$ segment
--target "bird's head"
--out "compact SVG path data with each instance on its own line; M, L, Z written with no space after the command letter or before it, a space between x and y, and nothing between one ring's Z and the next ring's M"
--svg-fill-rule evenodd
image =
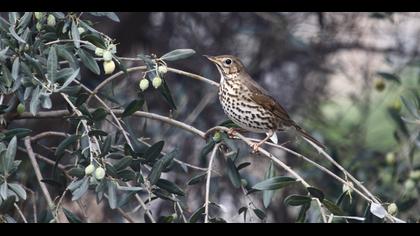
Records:
M215 64L220 74L225 78L229 79L237 77L244 69L244 66L242 62L237 57L230 55L210 56L204 55L204 56Z

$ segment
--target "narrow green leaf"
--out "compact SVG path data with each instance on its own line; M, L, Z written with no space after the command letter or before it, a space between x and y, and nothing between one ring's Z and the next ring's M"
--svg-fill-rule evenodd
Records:
M131 186L132 187L124 186L117 186L118 190L126 191L130 191L137 192L143 190L145 189L141 187Z
M149 182L153 185L159 180L161 173L163 169L163 164L162 160L157 160L159 161L156 161L152 168L152 169L148 177Z
M312 200L311 197L307 196L299 195L289 195L284 201L286 205L293 206L298 206L306 204L310 204L311 200Z
M19 13L17 12L9 12L8 14L9 20L9 24L15 26L19 17Z
M201 151L200 155L200 159L204 159L207 155L209 153L212 151L216 143L213 139L210 138L208 142L206 144Z
M122 117L130 116L131 115L137 111L140 110L144 103L144 99L139 99L141 100L135 100L128 104L123 113L122 112Z
M116 195L117 186L115 182L111 180L109 181L107 181L108 197L108 201L111 209L115 209L117 205L117 193Z
M106 132L98 129L94 129L88 132L89 137L90 136L98 136L96 137L102 136L106 136L109 134Z
M81 136L79 135L71 135L62 141L58 146L55 152L56 157L57 156L60 156L64 154L66 148L75 143Z
M72 201L75 201L79 199L85 194L88 189L89 185L89 179L88 177L84 177L81 182L79 187L75 189L72 193L73 197L72 196ZM71 186L67 187L70 188L70 187Z
M67 219L70 223L83 223L81 219L73 213L65 208L63 206L63 211Z
M12 67L12 71L11 73L13 80L17 81L15 80L17 80L19 76L19 72L20 62L19 57L16 57L14 61Z
M26 43L26 41L19 36L16 32L14 26L15 25L13 25L9 27L9 31L13 37L21 43Z
M175 50L174 50L165 54L160 58L161 60L172 61L183 59L184 59L191 56L191 55L195 54L195 51L192 49L177 49Z
M201 182L205 180L207 175L207 172L206 172L199 174L191 178L187 183L187 185L193 185Z
M62 58L69 62L70 66L74 69L77 69L77 63L76 59L73 54L73 53L69 51L66 47L61 45L58 45L56 46L57 52L58 57Z
M124 181L126 181L135 180L136 178L136 174L133 170L129 169L123 169L125 170L118 171L117 174L120 179Z
M78 76L80 69L79 67L76 71L74 71L72 75L66 79L66 80L60 88L61 89L56 90L58 91L56 92L61 91L67 87L70 83L74 81L74 79Z
M399 130L402 132L405 137L409 137L409 132L405 122L402 120L400 115L399 112L394 109L390 108L387 109L387 110L391 117L397 125Z
M228 158L226 159L227 163L227 170L228 176L231 182L235 188L239 188L241 185L241 178L239 173L232 159L230 158Z
M341 194L338 198L336 202L336 205L339 206L343 201L348 194L348 190L347 190L342 193Z
M17 149L17 138L15 135L10 142L7 149L5 155L4 169L6 170L6 174L12 167L13 163L14 162Z
M133 159L131 156L126 156L124 157L119 160L114 165L113 163L114 168L118 171L125 169L127 167L132 163Z
M306 218L306 214L308 210L310 207L310 203L306 203L302 205L299 212L296 222L299 223L304 223Z
M71 29L71 33L74 44L76 48L80 48L80 37L77 24L75 21L72 21Z
M163 165L164 169L168 168L171 164L176 156L178 156L179 152L178 148L175 148L174 150L168 153L161 158Z
M7 196L8 186L6 182L3 182L0 186L0 197L4 200L8 199L7 198Z
M86 51L81 48L78 50L78 54L83 64L91 71L95 74L98 75L100 75L100 69L97 63L91 55Z
M47 109L51 109L52 107L52 102L50 96L50 94L46 94L48 95L44 95L40 96L41 106L43 108Z
M257 209L253 209L254 212L257 217L261 220L263 220L266 216L266 215L262 210L255 208Z
M26 53L24 53L25 58L27 61L32 67L35 71L37 75L38 76L43 79L47 79L45 78L45 74L43 70L43 69L39 60L31 57L31 56Z
M32 94L30 104L30 111L34 117L37 113L39 109L40 105L40 99L39 99L41 94L41 90L40 86L37 86L32 92Z
M97 108L92 114L92 119L95 121L100 121L105 119L108 114L106 110L100 107L101 108Z
M262 190L274 190L279 189L285 187L289 185L297 182L295 178L283 176L279 176L271 178L265 180L258 183L252 187L253 189Z
M399 83L397 84L401 84L400 78L397 75L385 72L377 72L378 75L387 80L393 81Z
M57 82L61 84L66 81L68 77L69 77L73 74L75 70L73 68L67 67L62 69L61 69L57 71L56 78L56 82Z
M13 82L13 78L11 74L9 69L7 68L5 64L3 64L2 67L3 74L0 78L1 78L4 85L9 88L11 87Z
M112 142L112 136L110 135L108 135L105 139L102 146L101 147L102 153L100 154L105 155L110 151Z
M120 21L117 15L113 12L89 12L89 14L96 16L105 16L110 19L116 22L120 22Z
M273 190L264 190L263 193L263 204L266 209L269 205L273 196L275 191ZM275 177L275 169L272 161L271 161L269 166L266 172L265 177L266 180L271 178Z
M68 172L69 175L75 177L79 177L79 178L84 176L85 174L85 172L83 168L73 167L75 168L70 169Z
M116 169L111 165L107 163L105 164L106 168L106 173L115 178L118 178L118 173Z
M331 201L327 199L324 199L322 202L324 205L332 214L337 215L344 215L344 213L336 204Z
M320 190L314 187L307 187L308 192L310 193L312 197L318 198L321 202L324 200L324 193Z
M148 148L145 152L144 157L148 162L152 162L159 157L164 145L164 141L159 141Z
M165 80L163 79L162 85L160 86L158 90L159 92L164 98L167 103L170 107L171 109L175 110L177 109L174 101L168 86Z
M412 116L414 116L416 118L420 118L416 107L414 103L410 101L409 101L402 96L400 97L403 103Z
M15 135L18 138L23 138L25 137L32 132L32 130L24 128L14 128L16 129L12 129L5 131L4 130L1 134L0 132L0 141L8 141L12 139Z
M26 200L27 196L26 192L22 186L20 184L8 183L8 185L12 191L13 191L18 195L20 199L25 200Z
M47 62L47 72L49 81L55 83L57 78L57 74L58 62L56 48L55 46L51 46L49 52Z
M244 222L246 222L246 216L248 209L247 207L241 207L238 211L238 215L242 214L243 212L244 216Z
M86 176L85 178L74 181L70 183L67 187L67 189L73 192L75 190L81 186L84 180L84 179L88 178Z
M239 164L237 168L238 171L242 169L247 167L247 166L251 165L251 162L245 162L240 164Z
M27 26L31 20L32 16L33 13L31 12L25 12L24 14L19 21L19 23L17 27L18 28L22 29L23 28L27 27Z
M8 58L7 53L9 49L9 47L7 47L1 50L0 51L0 62L6 62L4 61Z
M171 193L176 194L182 196L186 195L185 194L183 190L178 186L176 184L164 179L159 179L156 183L157 186Z
M204 205L203 207L198 208L191 216L189 220L190 223L195 223L199 220L204 216L205 209Z

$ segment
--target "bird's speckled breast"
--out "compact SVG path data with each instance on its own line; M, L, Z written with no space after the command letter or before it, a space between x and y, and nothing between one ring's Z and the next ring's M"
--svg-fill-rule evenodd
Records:
M249 131L260 133L264 133L272 129L276 130L277 128L272 125L279 122L273 122L275 118L272 113L268 112L260 105L256 103L250 98L251 92L246 86L242 84L240 80L236 78L226 79L222 78L220 82L219 93L219 100L226 115L235 123L239 126Z

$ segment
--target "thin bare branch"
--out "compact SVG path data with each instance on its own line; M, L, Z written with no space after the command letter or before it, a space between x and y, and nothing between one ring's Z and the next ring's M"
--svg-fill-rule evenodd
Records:
M205 205L205 210L204 215L205 213L205 218L204 223L208 223L209 218L209 214L208 213L209 209L208 209L210 201L209 202L210 188L210 182L213 163L217 152L220 145L220 143L219 143L214 146L214 147L210 157L207 173L206 188L205 196L205 200L204 207Z
M51 197L45 184L41 181L43 178L38 164L34 153L31 144L30 137L26 137L24 140L24 143L30 160L32 165L35 172L36 177L40 185L43 194L53 215L55 214L54 209L53 211L54 207L55 207ZM58 222L58 217L57 220Z
M68 134L63 132L47 131L48 132L43 132L31 137L31 142L33 142L39 139L40 139L50 136L54 136L67 137L70 135Z
M28 222L24 215L17 204L15 203L14 202L14 206L17 211L19 215L22 219L24 223L28 223Z
M123 218L124 218L130 223L136 223L136 221L130 216L120 208L115 209L121 214Z

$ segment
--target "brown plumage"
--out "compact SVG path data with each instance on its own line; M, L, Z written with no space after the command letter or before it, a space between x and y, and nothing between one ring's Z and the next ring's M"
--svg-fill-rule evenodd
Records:
M274 135L274 140L277 140L275 133L278 130L282 130L287 127L293 127L304 137L325 150L325 146L315 139L292 120L285 109L263 88L254 81L246 71L244 65L237 57L229 55L213 56L206 56L210 61L214 62L221 76L219 91L219 99L226 114L231 120L241 127L252 132L267 133L267 137L259 143L254 145L254 151L267 140Z

